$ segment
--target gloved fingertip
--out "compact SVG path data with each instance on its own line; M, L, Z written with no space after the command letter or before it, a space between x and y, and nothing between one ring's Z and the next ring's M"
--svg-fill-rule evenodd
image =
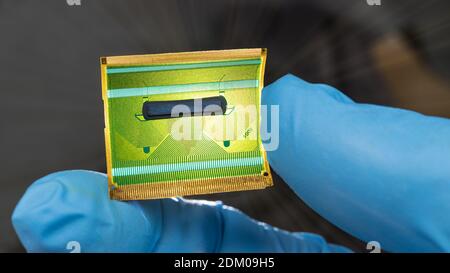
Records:
M39 211L44 208L44 211L46 205L51 202L51 199L61 191L61 185L57 183L48 182L50 183L42 183L34 185L19 202L14 210L11 218L13 226L22 243L26 249L31 250L40 248L38 244L40 240L35 240L36 236L33 227L40 221L34 216L40 215Z
M141 252L150 251L159 234L160 217L159 202L148 203L145 214L139 205L134 202L122 202L109 200L106 175L96 172L79 170L54 173L38 180L30 186L14 210L12 217L12 223L24 247L30 252L70 252L75 242L79 247L81 252Z
M317 97L323 96L323 99L331 98L344 103L352 103L354 101L337 89L329 85L320 83L310 83L292 74L287 74L282 77L271 84L265 87L262 93L262 105L271 105L278 104L285 99L289 98L293 100L303 99L304 100L313 99Z
M262 105L266 105L275 104L276 100L272 97L281 95L284 93L280 93L288 87L294 85L301 85L306 84L308 83L292 74L287 74L282 77L278 79L274 82L264 88L262 92L262 102L261 100Z

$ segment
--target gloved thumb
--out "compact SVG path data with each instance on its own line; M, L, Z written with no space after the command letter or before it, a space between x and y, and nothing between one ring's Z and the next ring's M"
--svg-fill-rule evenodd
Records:
M348 252L345 248L327 244L321 236L305 233L290 233L251 219L240 211L224 205L220 202L198 201L189 201L178 198L158 200L123 202L108 199L106 175L90 171L65 171L49 175L38 180L30 186L13 213L12 220L15 229L22 243L29 252L69 252L71 247L78 246L81 252L329 252L333 251Z

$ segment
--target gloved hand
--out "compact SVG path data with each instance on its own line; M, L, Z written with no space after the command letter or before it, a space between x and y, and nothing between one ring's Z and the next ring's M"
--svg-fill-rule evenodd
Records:
M447 216L450 206L450 120L425 116L409 111L364 104L357 104L334 88L319 84L309 84L289 74L264 89L262 100L263 104L280 106L280 130L279 149L267 153L273 168L307 204L331 222L364 241L379 241L382 248L391 251L450 251L450 221ZM82 252L110 251L143 252L273 252L277 251L296 252L347 252L345 248L328 244L319 236L307 233L289 233L255 221L236 210L216 202L171 199L134 202L112 201L108 199L106 176L100 173L85 171L68 171L51 174L37 181L29 188L17 206L12 217L13 224L22 242L28 251L46 251L65 252L68 241L80 242Z

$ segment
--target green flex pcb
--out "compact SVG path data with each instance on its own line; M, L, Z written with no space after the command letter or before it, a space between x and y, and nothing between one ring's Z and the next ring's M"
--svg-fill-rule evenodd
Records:
M272 185L272 179L259 133L260 121L260 98L263 82L266 53L265 49L242 49L235 50L210 51L107 57L101 58L102 86L105 114L105 132L107 163L110 196L115 199L124 200L145 199L265 188Z

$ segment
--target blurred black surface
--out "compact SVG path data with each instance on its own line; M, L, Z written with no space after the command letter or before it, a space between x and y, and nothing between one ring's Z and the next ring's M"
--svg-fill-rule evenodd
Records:
M266 69L266 85L287 73L294 73L309 81L328 83L342 90L356 101L390 105L396 105L380 75L373 67L369 51L373 42L386 33L403 31L412 43L438 74L449 78L449 1L383 1L380 7L369 7L364 0L340 1L228 1L194 0L190 1L98 0L81 0L81 6L68 6L65 0L31 1L0 0L0 68L1 96L0 136L2 148L2 181L0 195L0 252L23 251L10 223L12 210L26 189L34 180L51 172L67 169L89 169L105 172L103 124L103 107L101 99L99 64L99 56L255 47L268 47L268 65ZM276 177L274 187L267 190L209 195L208 199L219 199L242 210L255 218L288 230L316 232L326 237L329 241L350 247L355 250L364 251L364 244L333 226L309 209L288 187L280 178Z

